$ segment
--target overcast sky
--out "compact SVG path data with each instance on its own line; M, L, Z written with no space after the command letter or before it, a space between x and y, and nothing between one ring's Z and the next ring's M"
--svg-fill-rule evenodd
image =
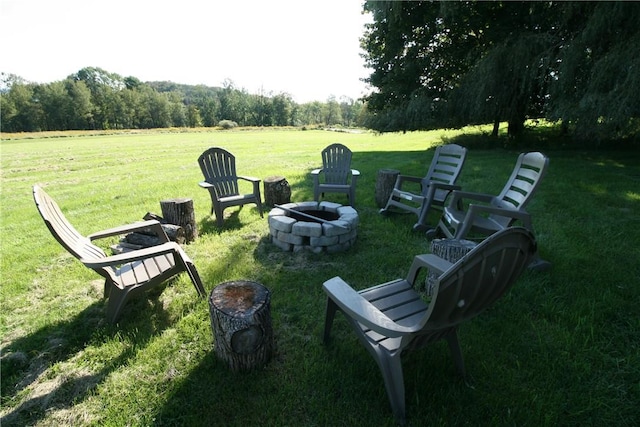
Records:
M369 74L360 55L359 39L362 35L365 22L372 18L361 14L363 0L21 0L0 0L0 71L17 75L29 81L43 83L61 80L85 67L98 67L125 77L132 76L144 81L164 80L193 85L221 86L225 79L231 79L237 88L245 89L251 93L288 92L297 102L326 101L329 96L358 98L367 92L366 85L360 80Z

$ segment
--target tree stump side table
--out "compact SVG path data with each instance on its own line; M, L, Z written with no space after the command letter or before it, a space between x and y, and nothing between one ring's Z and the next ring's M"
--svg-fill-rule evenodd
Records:
M450 262L454 263L458 261L474 248L478 245L475 242L461 239L444 238L446 239L433 239L430 245L431 253ZM425 296L429 298L433 295L433 288L439 276L429 270L425 283Z
M173 198L175 199L160 200L161 211L165 221L183 228L185 237L187 243L194 241L197 237L197 226L195 218L195 214L193 200L189 198Z
M226 362L232 371L246 371L262 367L270 360L273 349L273 334L270 310L270 292L266 287L256 282L242 280L222 283L215 287L211 292L209 300L211 325L214 338L214 349L217 356L222 360Z
M384 208L387 204L389 198L395 186L395 183L400 172L399 170L391 169L382 169L377 172L375 187L375 199L376 205L380 208Z
M273 206L276 204L285 204L290 203L291 190L288 182L285 177L279 176L270 176L263 180L265 203L266 205Z

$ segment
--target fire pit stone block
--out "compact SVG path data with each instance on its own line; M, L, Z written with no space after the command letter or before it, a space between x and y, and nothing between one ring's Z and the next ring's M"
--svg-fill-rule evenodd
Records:
M287 233L291 232L293 226L297 221L293 218L286 216L286 211L280 209L274 208L270 213L268 217L268 221L270 229L277 231L282 231ZM281 212L272 212L277 210Z
M313 237L318 237L322 236L322 225L318 223L311 222L297 221L292 228L292 233L300 236Z

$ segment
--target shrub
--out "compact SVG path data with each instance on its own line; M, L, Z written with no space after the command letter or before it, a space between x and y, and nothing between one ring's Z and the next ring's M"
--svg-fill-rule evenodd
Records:
M237 127L238 125L235 121L229 120L221 120L217 125L223 129L231 129Z

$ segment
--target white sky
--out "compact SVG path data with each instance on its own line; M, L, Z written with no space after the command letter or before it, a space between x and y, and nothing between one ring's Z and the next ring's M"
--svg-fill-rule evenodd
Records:
M366 22L372 18L361 14L363 0L16 0L0 0L0 71L17 75L31 82L46 83L61 80L85 67L98 67L125 77L132 76L144 81L159 81L164 80L193 85L221 86L225 79L231 79L236 87L252 93L287 92L298 102L326 101L329 96L357 98L367 93L366 85L360 80L371 73L364 66L359 43Z

